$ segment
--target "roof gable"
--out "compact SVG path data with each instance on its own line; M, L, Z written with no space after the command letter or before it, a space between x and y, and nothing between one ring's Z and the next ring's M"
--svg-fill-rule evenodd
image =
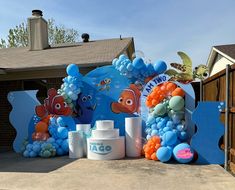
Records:
M14 48L8 48L0 50L0 68L8 70L23 70L40 68L53 67L64 67L70 63L74 63L82 67L85 66L97 65L97 66L101 65L110 64L114 58L118 56L126 50L133 42L133 38L125 38L121 39L113 39L92 41L85 43L63 44L57 45L47 49L38 51L29 51L28 47Z

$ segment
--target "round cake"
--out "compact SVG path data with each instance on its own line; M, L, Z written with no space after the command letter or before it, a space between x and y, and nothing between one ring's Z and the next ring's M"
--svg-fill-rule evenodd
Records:
M99 130L109 130L114 129L114 121L112 120L97 120L96 123L96 129Z
M112 138L118 138L119 136L119 129L111 129L107 130L92 130L92 137L95 138L109 138L107 139Z

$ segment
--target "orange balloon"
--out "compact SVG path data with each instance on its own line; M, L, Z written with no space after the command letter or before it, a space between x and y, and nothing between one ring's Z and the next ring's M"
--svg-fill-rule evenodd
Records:
M177 85L173 83L171 83L171 82L167 84L166 88L169 93L169 91L172 92L177 88Z
M156 155L156 152L154 152L153 154L152 152L151 159L157 161L158 159Z
M159 144L160 144L161 140L160 137L156 136L154 136L150 139L152 139L156 145L156 143Z
M161 144L156 144L155 147L155 151L157 151L161 146Z
M151 101L146 101L146 106L148 107L152 107L152 105Z
M178 87L172 92L172 96L179 96L184 97L185 93L184 90Z
M152 105L152 106L156 106L159 102L158 100L154 99L151 101Z
M151 160L151 155L150 154L146 154L145 152L145 158Z
M44 121L40 121L36 124L35 129L36 132L40 132L44 133L48 131L48 127L47 123L43 122Z

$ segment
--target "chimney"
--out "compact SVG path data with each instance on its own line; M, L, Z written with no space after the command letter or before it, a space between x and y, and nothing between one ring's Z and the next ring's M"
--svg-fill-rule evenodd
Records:
M83 42L89 42L89 34L87 33L83 33L81 37L83 40Z
M41 50L45 49L49 47L48 38L48 30L47 21L42 17L43 15L41 10L32 10L32 16L28 18L28 22L29 40L29 50Z

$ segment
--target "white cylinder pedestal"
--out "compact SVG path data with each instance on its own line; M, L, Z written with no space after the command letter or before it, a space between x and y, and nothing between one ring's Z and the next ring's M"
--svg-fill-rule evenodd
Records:
M68 139L69 143L68 141L69 147L69 158L82 158L84 156L83 151L84 153L83 142L83 137L82 133L81 133L77 131L70 131L68 134Z
M91 125L89 124L77 124L76 126L76 130L80 132L84 133L83 138L83 149L84 153L83 151L84 156L87 156L87 137L89 137L91 132L90 129L91 131Z
M125 128L126 146L126 156L129 157L139 157L141 156L142 144L142 121L141 117L131 117L129 118L125 118Z

